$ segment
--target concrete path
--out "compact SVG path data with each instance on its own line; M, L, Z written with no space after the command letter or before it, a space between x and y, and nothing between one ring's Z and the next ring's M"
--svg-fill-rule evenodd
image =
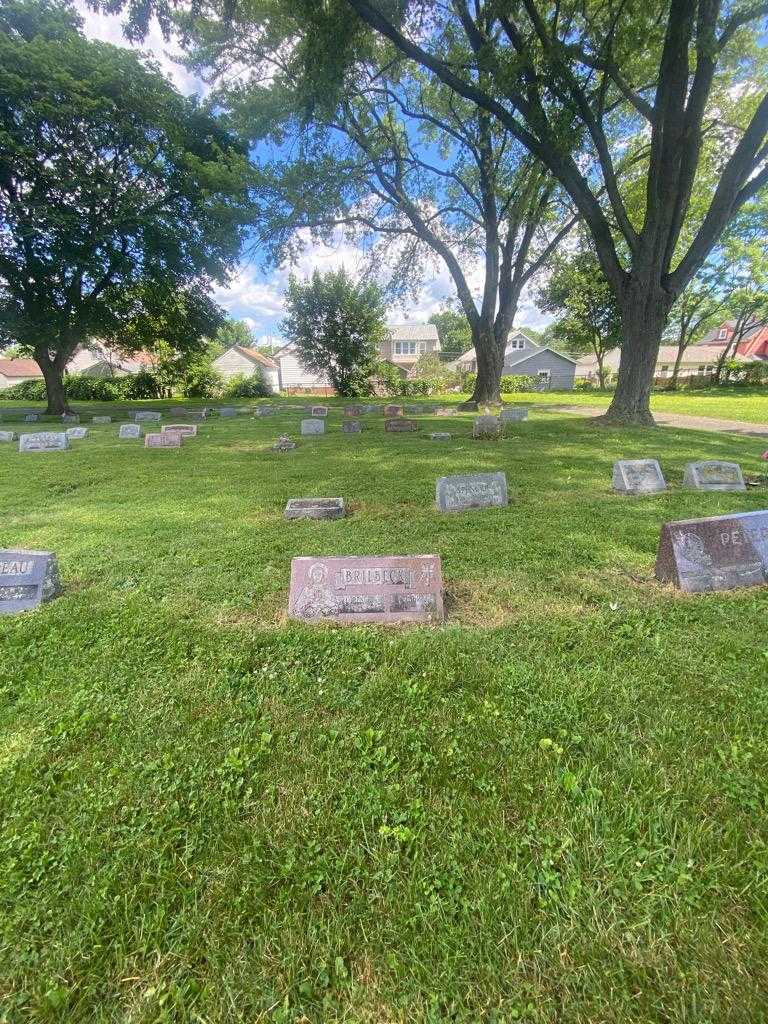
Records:
M750 423L742 421L704 417L654 411L653 415L657 424L674 427L761 437L768 438L768 424ZM555 411L575 414L585 416L600 416L605 412L605 408L574 405L543 405L531 406L532 411L537 407Z

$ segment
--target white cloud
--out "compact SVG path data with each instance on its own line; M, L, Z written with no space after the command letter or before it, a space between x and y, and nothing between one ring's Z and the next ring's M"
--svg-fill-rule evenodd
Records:
M158 65L165 76L170 79L179 91L186 95L196 94L203 95L207 88L204 82L191 73L178 62L181 50L177 42L173 40L166 41L156 21L152 22L146 39L139 44L133 44L124 35L120 16L93 11L87 7L85 0L75 0L74 6L84 21L83 31L88 38L96 39L116 45L133 49L146 55Z

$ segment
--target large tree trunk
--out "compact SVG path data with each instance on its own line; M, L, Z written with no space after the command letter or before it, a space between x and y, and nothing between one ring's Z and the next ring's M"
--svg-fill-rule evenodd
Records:
M671 297L661 288L630 286L619 300L622 320L622 343L617 385L612 402L602 421L608 424L632 426L651 426L655 423L650 410L650 395L652 389L658 352L672 301Z
M46 414L59 416L71 411L67 402L66 391L63 379L63 369L58 358L50 359L46 353L41 356L36 354L36 360L43 374L46 388L47 400Z
M504 362L504 345L497 341L493 328L485 328L481 326L472 332L477 364L477 374L475 386L470 400L464 404L466 408L472 409L488 403L497 403L501 401L500 384Z

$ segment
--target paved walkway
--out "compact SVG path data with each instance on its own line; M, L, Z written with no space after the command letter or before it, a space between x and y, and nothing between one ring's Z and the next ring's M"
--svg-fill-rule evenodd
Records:
M768 438L768 424L750 423L742 421L659 412L654 411L653 415L657 424L674 427L761 437ZM605 408L575 405L543 405L539 408L585 416L600 416L605 412ZM537 406L531 406L532 411Z

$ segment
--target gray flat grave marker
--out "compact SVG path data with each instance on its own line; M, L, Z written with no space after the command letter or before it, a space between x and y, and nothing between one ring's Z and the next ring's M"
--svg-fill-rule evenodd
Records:
M450 512L491 507L508 507L508 488L505 474L500 471L491 473L478 473L448 476L439 478L436 485L436 503L439 511Z
M476 418L473 425L473 437L480 439L496 439L500 437L502 432L502 422L498 417L490 415L483 415Z
M197 425L191 424L163 424L161 428L161 433L178 433L185 437L197 437Z
M0 431L0 443L10 442L14 441L16 436L13 431Z
M612 482L613 489L620 493L635 495L650 493L657 493L666 491L667 487L659 462L654 459L640 459L638 460L619 460L614 463Z
M141 428L139 424L122 424L119 429L119 439L131 439L133 440L140 439L141 435Z
M77 424L81 421L79 415L75 414L65 414L67 413L61 415L61 423L68 423Z
M391 624L400 623L437 623L443 621L443 606L441 561L438 555L414 555L409 556L351 557L302 557L292 559L289 605L289 617L312 623L327 621L348 625L371 623Z
M403 406L389 404L384 406L383 411L383 415L388 418L400 417L403 416L404 412Z
M88 435L88 427L70 427L65 432L68 439L73 440L78 440L85 439Z
M452 406L448 407L442 406L435 409L434 414L441 417L452 416L456 415L457 411L455 407Z
M152 411L138 411L133 414L134 422L138 423L147 422L160 422L162 415L160 412Z
M182 434L175 432L168 433L150 433L145 435L145 448L149 449L166 448L180 448L182 444Z
M53 552L18 549L19 550L0 550L0 614L14 614L32 609L56 597L60 592L60 586L57 559Z
M354 419L350 419L342 422L342 432L350 434L355 433L360 433L362 430L362 421Z
M449 440L453 437L450 433L446 432L434 432L430 433L430 440L435 440L442 441Z
M30 423L39 421L39 415L35 413L24 414L24 422Z
M704 460L706 461L690 462L684 468L683 488L704 491L744 491L746 488L741 469L738 463L716 460Z
M502 409L500 416L503 423L510 422L515 422L527 420L529 411L527 408L519 407L508 408Z
M662 526L655 568L656 578L662 582L670 582L684 591L695 593L718 591L761 585L768 583L768 509L751 512L666 523Z
M315 418L309 418L301 420L301 435L308 435L323 434L325 431L325 422L323 419Z
M256 417L263 417L275 414L277 411L276 407L264 405L256 406L254 413Z
M234 418L237 414L235 407L221 407L219 410L219 414L220 418Z
M284 511L284 519L289 520L302 518L319 519L336 519L343 518L346 514L345 500L339 496L338 498L313 498L303 499L295 498L289 499Z
M19 452L58 451L69 449L69 440L65 432L48 432L41 432L21 434L19 440Z
M92 416L92 424L111 424L112 420L112 416Z
M413 420L402 418L385 419L385 432L414 432L418 430L418 424Z

